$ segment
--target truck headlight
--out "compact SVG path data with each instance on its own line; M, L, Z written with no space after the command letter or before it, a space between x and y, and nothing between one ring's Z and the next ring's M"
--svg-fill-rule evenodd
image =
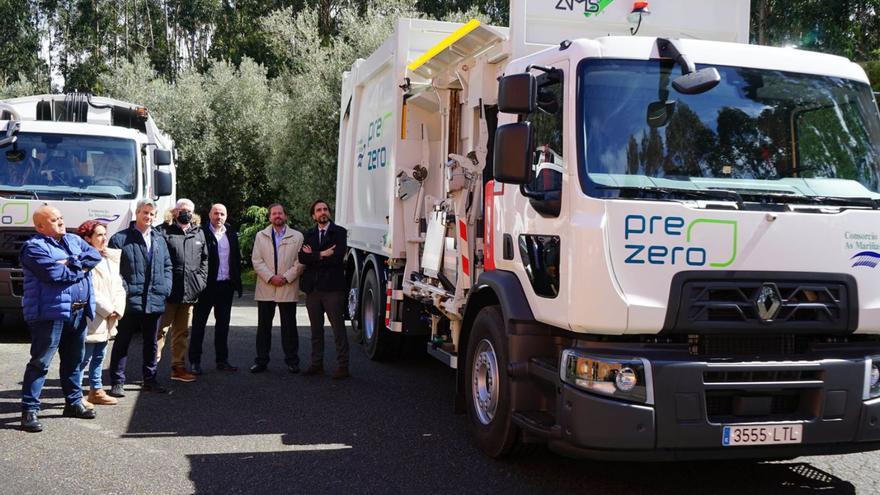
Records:
M866 357L865 364L865 372L863 400L868 400L880 397L880 356Z
M599 394L618 399L649 404L653 404L653 387L650 363L646 359L636 358L601 357L587 354L582 351L571 349L563 350L560 366L560 377L562 381L585 391Z

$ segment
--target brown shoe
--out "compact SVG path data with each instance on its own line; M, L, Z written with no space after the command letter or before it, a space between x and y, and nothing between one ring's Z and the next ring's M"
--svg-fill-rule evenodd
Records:
M86 396L83 396L81 400L82 405L86 407L86 409L94 410L95 408L94 404L89 401Z
M339 367L333 374L331 378L335 380L344 379L348 378L351 376L347 367Z
M110 396L102 389L94 390L94 389L89 391L88 397L88 401L94 404L99 405L114 405L118 404L118 400Z
M183 366L172 366L171 380L181 381L182 382L193 382L196 380L196 376L192 374Z
M303 376L312 376L316 375L323 374L324 371L322 366L317 366L319 365L312 364L304 371L302 373Z

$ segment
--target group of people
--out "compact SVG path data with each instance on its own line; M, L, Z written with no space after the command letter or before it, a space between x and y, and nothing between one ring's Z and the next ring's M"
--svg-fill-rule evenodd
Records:
M95 405L115 405L125 394L127 356L132 338L139 333L143 341L142 356L143 392L166 393L167 389L157 378L157 369L167 337L171 350L171 380L192 383L203 371L200 361L208 318L213 310L216 369L233 373L239 369L229 362L228 336L234 295L242 296L241 259L238 234L227 222L227 209L220 203L211 206L207 228L201 228L192 200L179 199L163 225L153 228L158 206L150 199L139 200L131 226L109 237L106 224L93 220L85 221L73 234L67 233L61 211L49 205L40 206L32 215L36 234L23 245L20 256L24 275L23 309L31 334L30 358L23 377L21 429L31 432L43 431L39 416L41 391L56 351L60 357L60 382L66 400L62 416L86 419L96 418ZM256 354L251 373L267 372L276 305L280 312L282 345L288 372L300 373L296 305L302 287L311 324L312 360L304 375L323 374L324 316L328 318L335 337L338 366L332 377L339 380L349 377L347 337L344 322L346 229L332 223L328 204L319 199L309 208L316 225L304 234L288 226L286 210L280 203L269 206L269 226L256 234L252 256L256 278L255 297L258 307ZM105 392L101 378L109 341L114 339L110 359L111 388ZM89 392L83 395L82 380L87 371Z

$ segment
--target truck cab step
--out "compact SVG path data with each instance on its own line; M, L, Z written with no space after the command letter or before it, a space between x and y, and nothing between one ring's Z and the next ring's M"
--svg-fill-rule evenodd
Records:
M515 411L511 417L514 423L528 432L535 435L546 438L562 438L562 430L561 426L557 424L554 416L547 412L541 411Z

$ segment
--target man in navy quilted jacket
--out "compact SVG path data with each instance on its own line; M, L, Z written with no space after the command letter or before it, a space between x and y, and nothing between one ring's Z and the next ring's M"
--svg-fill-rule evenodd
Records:
M147 392L164 393L168 390L159 383L156 376L157 362L157 338L159 318L165 310L165 301L172 289L172 263L164 237L152 227L156 212L156 205L151 198L140 199L136 206L135 220L129 228L116 233L110 238L109 247L121 250L120 273L127 294L126 311L118 326L118 332L111 355L110 367L112 387L109 396L124 397L124 385L126 381L126 366L129 347L134 335L140 334L142 339L142 361L143 383L141 390Z
M20 257L24 275L23 311L31 333L31 358L26 367L22 387L22 429L31 432L41 432L42 426L38 418L41 391L52 359L57 350L60 356L60 383L65 396L63 416L85 419L95 419L95 412L83 404L79 364L83 359L87 322L95 313L95 303L89 271L101 261L101 254L76 234L66 234L63 218L58 209L44 204L33 213L33 221L37 234L23 244Z

